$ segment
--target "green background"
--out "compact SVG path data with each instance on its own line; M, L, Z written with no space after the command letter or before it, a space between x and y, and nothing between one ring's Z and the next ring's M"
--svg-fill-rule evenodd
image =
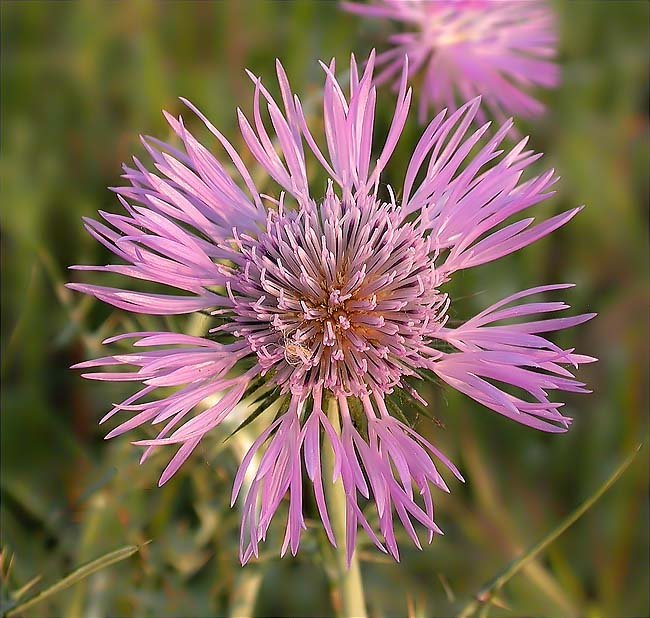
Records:
M35 591L57 581L78 565L124 545L153 541L135 556L92 577L26 612L30 616L198 616L240 614L248 596L257 591L256 616L332 615L328 582L320 560L318 526L308 531L297 559L277 559L281 532L273 532L260 563L241 570L236 553L239 517L227 505L238 455L215 434L162 490L155 487L166 453L141 466L127 436L106 443L96 421L123 393L120 386L87 383L67 366L100 353L100 340L128 326L123 315L63 289L69 263L106 263L108 256L83 230L80 219L100 209L118 212L118 202L106 187L119 183L120 165L134 154L143 155L138 133L171 138L160 109L181 113L180 95L192 99L239 148L235 108L250 109L252 90L244 66L273 84L274 57L281 59L300 98L317 100L323 75L316 61L336 56L343 67L352 49L361 59L373 45L381 48L389 26L342 13L335 2L4 2L0 6L2 21L2 413L1 537L4 598L40 574ZM438 496L436 517L446 534L420 552L403 542L401 565L392 564L366 545L359 548L371 616L447 616L456 611L513 557L540 538L595 489L626 454L648 438L648 39L650 2L560 2L562 87L542 95L550 108L546 117L521 129L530 133L533 147L546 153L541 166L555 166L562 177L555 197L538 211L541 217L583 203L588 207L564 229L514 256L460 275L451 287L456 318L470 315L511 291L544 283L571 281L579 286L565 294L574 311L598 311L598 318L562 337L562 342L601 359L578 374L594 388L594 395L569 397L566 411L576 419L568 435L548 436L507 421L448 389L424 390L444 428L423 420L417 426L457 463L469 482ZM628 471L610 492L539 559L510 582L501 597L511 610L492 609L492 615L648 616L648 444ZM386 180L397 184L418 128L412 119ZM384 130L393 95L381 90L378 131Z

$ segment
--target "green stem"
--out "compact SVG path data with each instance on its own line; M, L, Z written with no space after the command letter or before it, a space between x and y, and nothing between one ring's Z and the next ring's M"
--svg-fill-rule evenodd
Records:
M545 549L588 511L621 476L625 472L639 452L641 445L639 445L618 467L610 477L587 499L547 535L524 554L512 562L495 578L478 593L475 599L466 606L457 617L460 618L468 618L476 613L483 606L482 615L487 615L487 609L497 594L510 579Z
M231 618L252 618L257 600L259 591L263 578L263 574L261 570L249 565L248 567L241 570L232 596L230 611Z
M337 542L337 550L324 553L324 559L328 562L333 562L328 570L334 587L334 603L342 618L366 618L366 614L363 586L358 558L355 553L348 568L346 553L346 497L341 478L335 483L330 482L334 467L334 456L331 450L325 449L324 458L325 469L324 474L327 503L334 534ZM335 431L340 434L341 430L337 401L333 396L327 399L327 416Z

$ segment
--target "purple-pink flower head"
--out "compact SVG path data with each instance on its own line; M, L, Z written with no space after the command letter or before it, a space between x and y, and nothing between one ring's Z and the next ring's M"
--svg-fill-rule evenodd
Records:
M421 74L418 116L422 124L430 117L429 112L444 107L451 111L477 95L482 95L484 104L500 122L507 116L531 117L543 113L544 106L530 94L531 87L555 87L559 81L559 69L552 61L556 50L556 38L553 13L543 0L372 0L368 3L342 2L343 9L365 17L391 20L402 23L406 31L387 37L392 48L377 56L377 66L382 68L375 79L379 83L398 80L407 56L410 75ZM479 110L477 120L482 123L486 116Z
M187 131L181 118L166 116L181 145L179 149L150 138L143 140L156 171L138 162L124 170L129 186L116 189L125 212L121 214L100 213L105 222L86 220L87 231L119 257L119 264L76 268L114 273L160 285L164 292L141 292L76 283L69 286L130 312L163 315L203 312L214 315L211 331L204 338L175 332L135 332L111 338L133 340L133 350L79 364L82 369L101 367L110 371L85 373L91 379L140 382L139 390L105 416L122 418L108 438L148 423L158 431L156 438L136 441L145 448L143 460L154 450L168 446L177 450L159 479L166 483L205 436L223 424L241 423L240 411L261 400L274 415L245 456L234 483L233 503L242 489L241 561L255 556L281 503L289 503L283 551L297 551L303 528L303 471L311 483L318 512L331 542L335 543L324 489L335 480L345 488L348 556L352 556L359 526L379 548L399 558L394 525L396 518L419 548L417 522L426 530L429 542L440 530L434 521L432 488L448 491L439 467L462 479L452 463L407 423L399 411L403 402L427 405L412 386L418 379L436 376L492 410L526 425L550 432L565 432L571 422L547 396L550 390L585 392L569 369L591 360L546 340L545 333L580 324L591 316L539 318L568 308L563 302L531 301L533 295L562 290L569 285L542 286L511 295L454 329L445 321L451 301L444 288L453 273L501 258L538 240L572 219L577 208L538 222L518 215L547 198L555 179L553 171L521 181L524 170L539 158L521 141L508 152L499 148L512 122L487 138L489 124L470 131L480 105L476 98L449 115L442 110L428 126L414 149L399 191L380 189L382 172L389 162L408 116L411 92L403 69L392 123L382 144L373 137L376 96L372 54L361 77L353 58L347 95L334 77L334 62L325 67L323 106L324 139L311 133L298 98L293 95L282 67L277 65L282 108L255 77L252 122L239 112L240 128L246 147L276 186L262 195L236 150L202 114L186 101L225 150L228 162L216 157ZM333 464L326 469L321 457L332 451ZM309 182L319 172L328 182ZM259 395L277 392L272 402Z

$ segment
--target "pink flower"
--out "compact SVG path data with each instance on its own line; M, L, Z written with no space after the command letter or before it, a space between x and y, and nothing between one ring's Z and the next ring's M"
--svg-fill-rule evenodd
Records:
M389 412L396 390L422 401L405 379L435 375L472 398L513 420L547 431L564 432L570 421L548 397L549 390L584 391L568 369L593 359L553 345L542 333L578 325L592 315L537 320L531 317L568 308L560 302L526 302L530 295L564 289L567 285L537 287L507 298L455 329L445 322L451 300L443 289L453 273L501 258L536 241L569 221L580 209L573 209L533 225L533 218L517 219L519 214L547 198L555 178L552 171L520 183L523 170L540 157L525 149L526 139L506 153L498 148L512 124L508 122L471 157L489 126L467 133L480 107L476 98L448 116L442 111L425 130L413 153L397 200L391 188L380 192L382 173L390 159L407 118L411 96L403 69L392 125L383 144L372 143L376 96L372 82L374 59L371 54L361 78L352 59L348 96L334 77L334 62L325 67L323 118L326 146L319 146L278 62L277 69L283 106L279 107L256 77L252 125L240 111L238 120L247 148L277 185L275 196L261 195L241 158L222 134L189 103L230 157L228 168L185 129L182 119L165 115L184 146L181 151L150 138L143 140L157 171L153 173L138 161L124 173L131 186L116 189L125 214L100 213L106 224L87 219L87 230L121 259L119 265L74 267L119 274L160 285L164 291L142 293L76 282L68 286L130 312L163 315L210 311L217 317L208 337L200 338L172 332L132 332L106 341L133 338L133 351L82 363L76 367L116 370L86 373L85 378L142 383L140 390L105 415L126 418L107 437L116 436L147 423L159 428L157 438L135 442L146 447L142 461L155 449L169 445L179 448L159 480L164 484L179 468L202 439L230 416L239 402L261 388L279 388L278 414L249 450L234 481L233 502L247 477L252 479L243 500L241 559L256 555L277 510L288 494L289 506L284 551L297 552L303 523L303 466L313 486L317 507L329 538L334 543L323 486L334 479L323 473L321 445L327 442L334 452L334 478L342 480L347 500L347 552L351 557L360 525L378 547L399 558L394 529L394 514L419 548L415 522L427 529L429 541L440 530L435 523L431 487L449 491L437 467L441 465L462 481L459 471L433 446ZM314 162L330 177L325 188L309 181ZM339 414L334 424L326 412L325 398L336 398ZM374 502L377 525L370 522L361 506ZM267 111L274 134L268 132L261 112ZM507 386L517 387L520 396L511 395Z
M429 118L430 108L455 110L460 104L480 94L486 106L500 122L510 115L530 117L543 113L544 106L529 94L530 86L555 87L559 81L559 69L551 60L555 56L556 40L553 15L543 0L373 0L367 4L355 2L342 2L343 9L369 18L388 19L402 22L408 31L387 37L393 48L377 56L377 66L382 69L376 78L377 84L397 79L408 57L409 75L422 74L418 114L421 124ZM486 116L479 110L477 120L482 123Z

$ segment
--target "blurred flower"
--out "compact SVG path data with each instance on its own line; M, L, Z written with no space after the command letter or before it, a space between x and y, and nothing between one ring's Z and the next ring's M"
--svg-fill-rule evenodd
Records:
M342 2L343 9L366 17L397 20L413 31L390 35L388 39L393 48L377 56L377 66L382 68L376 78L376 84L398 79L407 57L410 76L423 71L418 114L421 124L429 118L429 109L446 107L451 111L477 95L481 95L484 103L500 122L510 115L528 117L542 114L544 106L526 92L531 86L554 87L559 83L559 69L551 60L555 56L556 39L552 12L542 0L374 0L369 3ZM482 123L486 116L479 110L477 120Z
M519 422L549 432L564 432L570 422L546 396L549 389L585 392L566 367L593 360L553 344L540 334L586 321L590 315L510 323L506 320L567 309L565 303L518 303L534 294L566 288L564 284L531 289L506 298L457 328L446 325L450 299L441 289L453 273L495 260L538 240L570 220L580 209L569 210L534 226L532 217L501 224L546 198L555 179L552 171L520 183L521 172L540 156L525 149L526 139L505 154L497 148L512 125L508 121L471 159L469 155L489 127L467 134L481 103L475 98L447 117L445 110L432 121L413 150L398 202L390 186L382 196L380 177L393 152L408 115L411 93L403 70L392 124L375 160L372 154L376 93L372 81L374 58L371 54L361 78L353 58L350 67L350 91L347 97L334 76L335 62L325 67L323 116L326 150L317 144L279 62L277 66L283 110L256 77L252 123L239 111L241 134L252 155L279 187L276 197L260 194L242 159L225 137L186 100L227 153L233 166L225 166L187 131L181 118L165 116L184 147L181 151L151 138L142 139L158 171L152 173L136 159L134 168L124 167L130 186L116 189L125 214L100 213L108 225L87 219L86 229L124 262L119 265L74 267L119 274L179 289L183 294L140 292L76 283L68 286L130 312L161 315L211 311L216 324L206 338L171 332L136 332L107 340L135 339L135 351L81 363L79 368L108 367L118 371L84 374L90 379L141 382L143 388L105 415L126 414L128 418L107 435L113 437L146 423L161 427L157 438L135 442L146 447L142 460L163 444L180 446L159 480L166 483L205 436L229 416L240 401L262 385L278 388L284 401L279 414L250 448L234 481L233 503L254 460L258 459L243 505L241 559L255 555L283 498L289 493L289 513L283 550L297 551L304 522L302 504L302 465L313 485L317 507L330 540L334 543L323 486L321 438L334 452L334 478L342 479L347 501L347 553L351 558L359 524L379 548L399 558L392 517L395 512L415 544L421 546L412 522L423 524L430 540L436 532L431 486L448 491L434 459L462 480L455 466L397 415L404 397L426 404L406 380L438 377L488 407ZM308 153L329 177L326 190L309 186ZM369 520L360 503L373 501L377 518ZM262 111L267 110L274 133L269 136Z

